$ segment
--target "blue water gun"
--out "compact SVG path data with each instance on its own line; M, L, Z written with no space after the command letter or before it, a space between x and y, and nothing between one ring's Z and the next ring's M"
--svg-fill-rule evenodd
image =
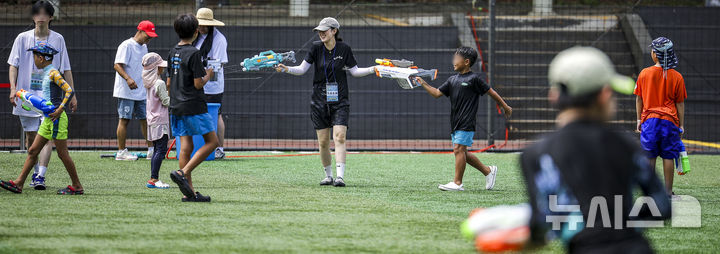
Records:
M34 111L42 114L46 117L49 117L49 114L55 112L56 108L51 102L39 96L33 94L23 89L16 92L16 96L20 98L23 101L21 105L24 110L29 111Z
M290 61L294 63L296 62L295 56L295 52L291 51L283 53L276 53L270 49L269 51L261 52L260 54L253 57L244 59L241 64L243 71L257 71L263 68L272 68L276 67L279 63Z

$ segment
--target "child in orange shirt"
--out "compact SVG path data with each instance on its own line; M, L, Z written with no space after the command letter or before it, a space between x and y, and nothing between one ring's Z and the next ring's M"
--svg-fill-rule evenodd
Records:
M637 95L636 101L637 119L637 131L641 133L641 142L643 149L647 151L651 161L651 166L655 167L657 157L660 156L663 160L663 165L665 184L668 194L673 194L672 190L674 171L674 161L684 149L681 139L681 135L684 131L684 101L687 96L685 85L682 75L675 70L678 62L673 50L673 42L664 37L660 37L652 41L652 49L651 56L656 65L644 69L638 77L634 94Z

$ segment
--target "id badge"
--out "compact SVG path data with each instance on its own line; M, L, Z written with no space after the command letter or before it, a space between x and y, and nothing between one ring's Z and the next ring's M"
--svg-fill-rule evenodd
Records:
M42 90L43 77L44 71L42 70L38 70L34 69L31 74L30 87L31 90Z
M208 81L218 81L218 74L220 71L222 67L222 64L220 60L218 59L214 59L208 58L210 59L207 59L208 67L212 68L215 73L211 79Z
M331 83L326 83L326 94L327 102L330 103L335 103L339 101L339 92L338 83L334 82L329 82Z

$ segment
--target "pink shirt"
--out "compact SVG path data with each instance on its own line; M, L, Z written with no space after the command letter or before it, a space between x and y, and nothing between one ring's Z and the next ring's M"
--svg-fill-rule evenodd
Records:
M169 118L168 107L170 99L166 87L165 82L159 79L158 79L153 86L147 89L146 114L147 122L148 126L152 125L169 124Z

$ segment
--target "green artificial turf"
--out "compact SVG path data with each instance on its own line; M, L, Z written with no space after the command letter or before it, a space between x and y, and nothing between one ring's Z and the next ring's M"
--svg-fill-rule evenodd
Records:
M53 157L47 176L48 190L36 191L26 186L24 193L17 195L0 189L0 203L3 209L0 219L0 253L166 253L190 252L199 253L318 253L331 252L354 253L473 253L474 245L461 237L458 226L473 208L525 202L525 192L517 161L518 154L478 154L481 161L500 166L495 190L484 191L484 176L468 166L465 179L465 192L441 192L436 187L451 180L453 173L453 156L448 154L349 154L346 178L347 188L340 188L317 185L324 175L317 156L262 158L235 158L204 163L192 174L197 190L212 197L212 203L180 203L181 194L168 177L170 170L177 168L177 161L166 159L161 171L161 180L171 183L171 189L163 190L146 189L145 184L149 177L150 162L146 160L130 162L99 158L100 152L71 152L87 194L83 196L57 196L56 190L68 184L69 178L57 157ZM720 245L719 168L720 156L692 155L693 172L688 175L676 177L676 193L695 196L702 205L702 228L681 229L669 227L649 230L648 235L660 253L700 252L713 251ZM16 177L25 158L23 154L0 153L0 179L11 180ZM555 241L540 252L560 252L563 248ZM262 153L231 153L231 155Z

